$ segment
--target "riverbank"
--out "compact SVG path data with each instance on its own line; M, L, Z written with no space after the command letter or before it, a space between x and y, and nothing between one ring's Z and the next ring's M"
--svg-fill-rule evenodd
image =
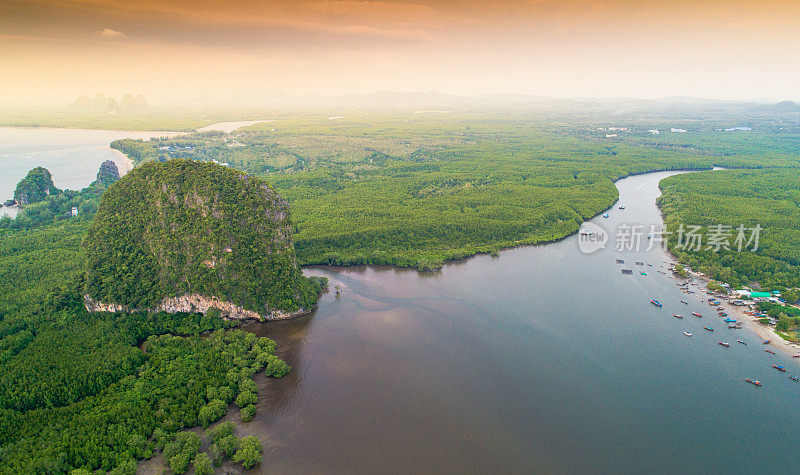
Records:
M743 322L743 328L756 334L763 340L771 340L771 346L788 355L793 356L800 353L800 346L789 342L785 340L777 334L773 328L762 324L754 317L745 313L746 307L732 305L724 300L721 304L730 317ZM699 287L699 290L706 292L708 283L713 279L699 272L690 272L690 275L701 282L705 287ZM678 262L676 258L670 254L670 257L676 262Z

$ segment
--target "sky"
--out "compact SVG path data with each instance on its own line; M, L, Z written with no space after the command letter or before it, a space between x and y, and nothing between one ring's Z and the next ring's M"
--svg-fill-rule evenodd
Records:
M124 0L1 0L0 15L0 104L65 104L82 94L101 92L113 96L140 92L152 103L280 90L290 94L343 94L382 91L434 91L464 95L508 93L568 97L657 97L685 96L727 99L800 99L800 1L790 0L657 0L260 0Z

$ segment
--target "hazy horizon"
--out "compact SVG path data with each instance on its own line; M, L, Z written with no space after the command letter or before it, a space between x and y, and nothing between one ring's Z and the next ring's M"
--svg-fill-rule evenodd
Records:
M0 6L0 57L6 69L0 77L0 105L60 106L97 91L118 98L126 93L141 94L154 104L281 90L292 96L362 94L381 91L418 92L434 91L455 95L519 94L562 98L667 98L676 96L725 100L779 101L800 99L794 79L800 71L795 59L800 51L800 4L786 0L771 0L757 4L740 0L689 1L495 0L385 0L381 1L323 0L228 1L146 0L134 4L105 0L8 0Z

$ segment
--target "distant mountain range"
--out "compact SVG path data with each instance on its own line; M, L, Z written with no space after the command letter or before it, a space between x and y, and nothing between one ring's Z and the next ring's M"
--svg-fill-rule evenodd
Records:
M479 108L512 107L542 109L562 109L566 107L574 111L601 111L619 113L642 111L662 112L675 110L694 111L709 111L739 113L792 114L800 111L800 104L790 101L776 103L765 100L724 100L677 96L652 99L646 99L623 97L609 98L567 97L552 97L540 95L510 94L457 95L433 91L410 92L380 91L372 93L331 95L315 94L293 95L277 89L264 90L247 90L196 97L191 104L204 104L209 106L246 107L272 106L285 107L339 108L344 107L363 109L415 109L421 111L440 112Z
M83 95L79 97L72 103L68 107L73 110L89 110L110 112L115 113L140 111L146 109L148 105L144 97L140 94L134 96L131 94L126 94L121 98L119 102L112 97L108 97L99 92L90 98L89 96Z

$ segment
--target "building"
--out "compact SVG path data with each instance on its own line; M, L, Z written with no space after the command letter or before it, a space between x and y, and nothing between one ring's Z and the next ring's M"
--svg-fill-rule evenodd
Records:
M671 128L670 131L674 133L686 133L687 131L687 130L679 128Z
M71 212L71 216L73 217L77 217L79 213L77 207L72 207Z

